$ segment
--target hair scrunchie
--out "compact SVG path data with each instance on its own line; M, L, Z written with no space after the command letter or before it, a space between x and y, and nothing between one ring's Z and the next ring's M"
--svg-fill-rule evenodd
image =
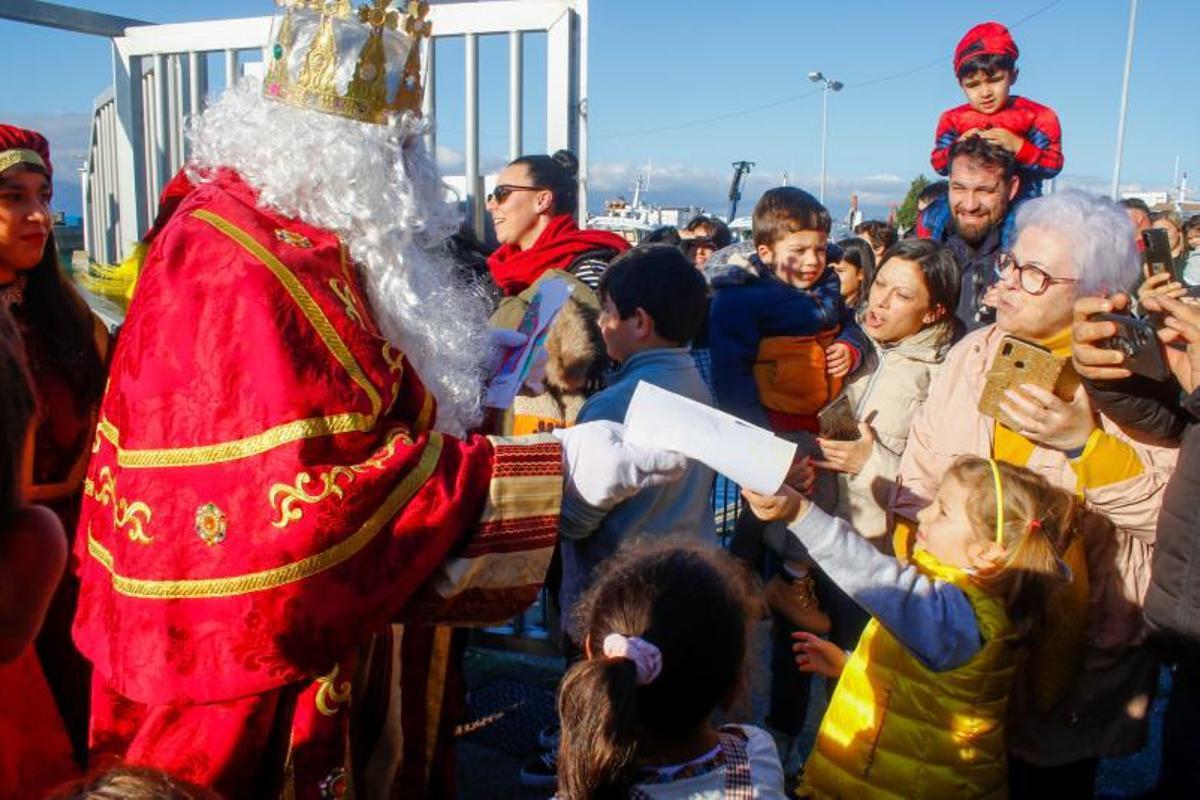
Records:
M658 677L662 669L662 653L654 644L637 637L629 637L613 632L604 638L603 645L603 653L607 658L628 659L634 663L636 672L636 681L639 686L650 684Z

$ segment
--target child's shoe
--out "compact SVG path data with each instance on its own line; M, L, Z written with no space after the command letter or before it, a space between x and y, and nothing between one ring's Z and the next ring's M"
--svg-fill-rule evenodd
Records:
M828 634L832 626L829 617L819 608L811 576L796 577L789 574L784 570L776 574L767 584L764 591L764 596L771 609L798 628L820 635Z

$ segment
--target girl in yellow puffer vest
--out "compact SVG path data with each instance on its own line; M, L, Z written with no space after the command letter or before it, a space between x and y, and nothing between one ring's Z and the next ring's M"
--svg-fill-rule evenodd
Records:
M945 475L935 501L920 515L916 554L908 565L881 554L843 520L830 517L788 487L777 497L746 496L759 518L790 520L784 550L802 545L831 578L873 616L849 657L834 645L804 633L796 635L799 668L840 677L805 769L805 780L814 797L1007 798L1004 726L1007 701L1025 644L1036 635L1050 596L1068 580L1059 552L1076 532L1081 511L1075 498L1026 469L969 456L957 462Z

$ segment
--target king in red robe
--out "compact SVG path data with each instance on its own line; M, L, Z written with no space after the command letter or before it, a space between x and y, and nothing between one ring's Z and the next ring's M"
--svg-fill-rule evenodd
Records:
M381 111L360 85L375 37L420 34L423 15L415 3L400 26L384 17L340 18L337 4L316 8L288 3L273 33L276 57L262 88L233 87L200 119L186 181L173 182L172 211L159 220L115 354L92 448L76 551L82 587L74 632L77 645L93 664L92 757L155 766L234 798L393 797L430 783L435 743L449 735L435 700L446 684L449 632L432 624L488 623L508 618L535 599L552 551L564 488L563 453L553 437L455 437L440 431L477 418L487 313L426 250L452 223L431 161L416 138L424 124L411 112L410 57L392 105ZM319 71L324 62L348 57L337 31L362 23L368 32L351 84ZM404 740L413 718L423 724L424 741ZM308 30L308 54L291 52L300 30ZM399 680L405 689L398 701L388 689ZM401 673L421 661L417 680ZM591 452L589 472L603 460Z

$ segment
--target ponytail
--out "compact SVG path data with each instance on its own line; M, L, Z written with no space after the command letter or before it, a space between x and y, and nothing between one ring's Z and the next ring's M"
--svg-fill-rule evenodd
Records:
M635 782L633 772L638 735L637 672L632 660L602 657L579 661L568 670L559 691L558 708L562 728L558 765L558 796L566 800L582 800L623 797Z
M528 170L533 185L551 191L554 198L553 214L575 214L578 209L578 173L579 163L577 157L569 150L560 150L551 155L539 155L523 156L511 162L510 166L523 165Z
M1080 532L1083 507L1073 495L1050 485L1044 478L1028 470L1001 462L969 457L957 462L945 475L960 481L971 493L967 515L981 536L993 541L999 536L1005 554L990 568L976 572L973 576L975 582L1003 597L1009 619L1022 639L1034 638L1042 627L1052 596L1070 581L1070 576L1061 556Z

